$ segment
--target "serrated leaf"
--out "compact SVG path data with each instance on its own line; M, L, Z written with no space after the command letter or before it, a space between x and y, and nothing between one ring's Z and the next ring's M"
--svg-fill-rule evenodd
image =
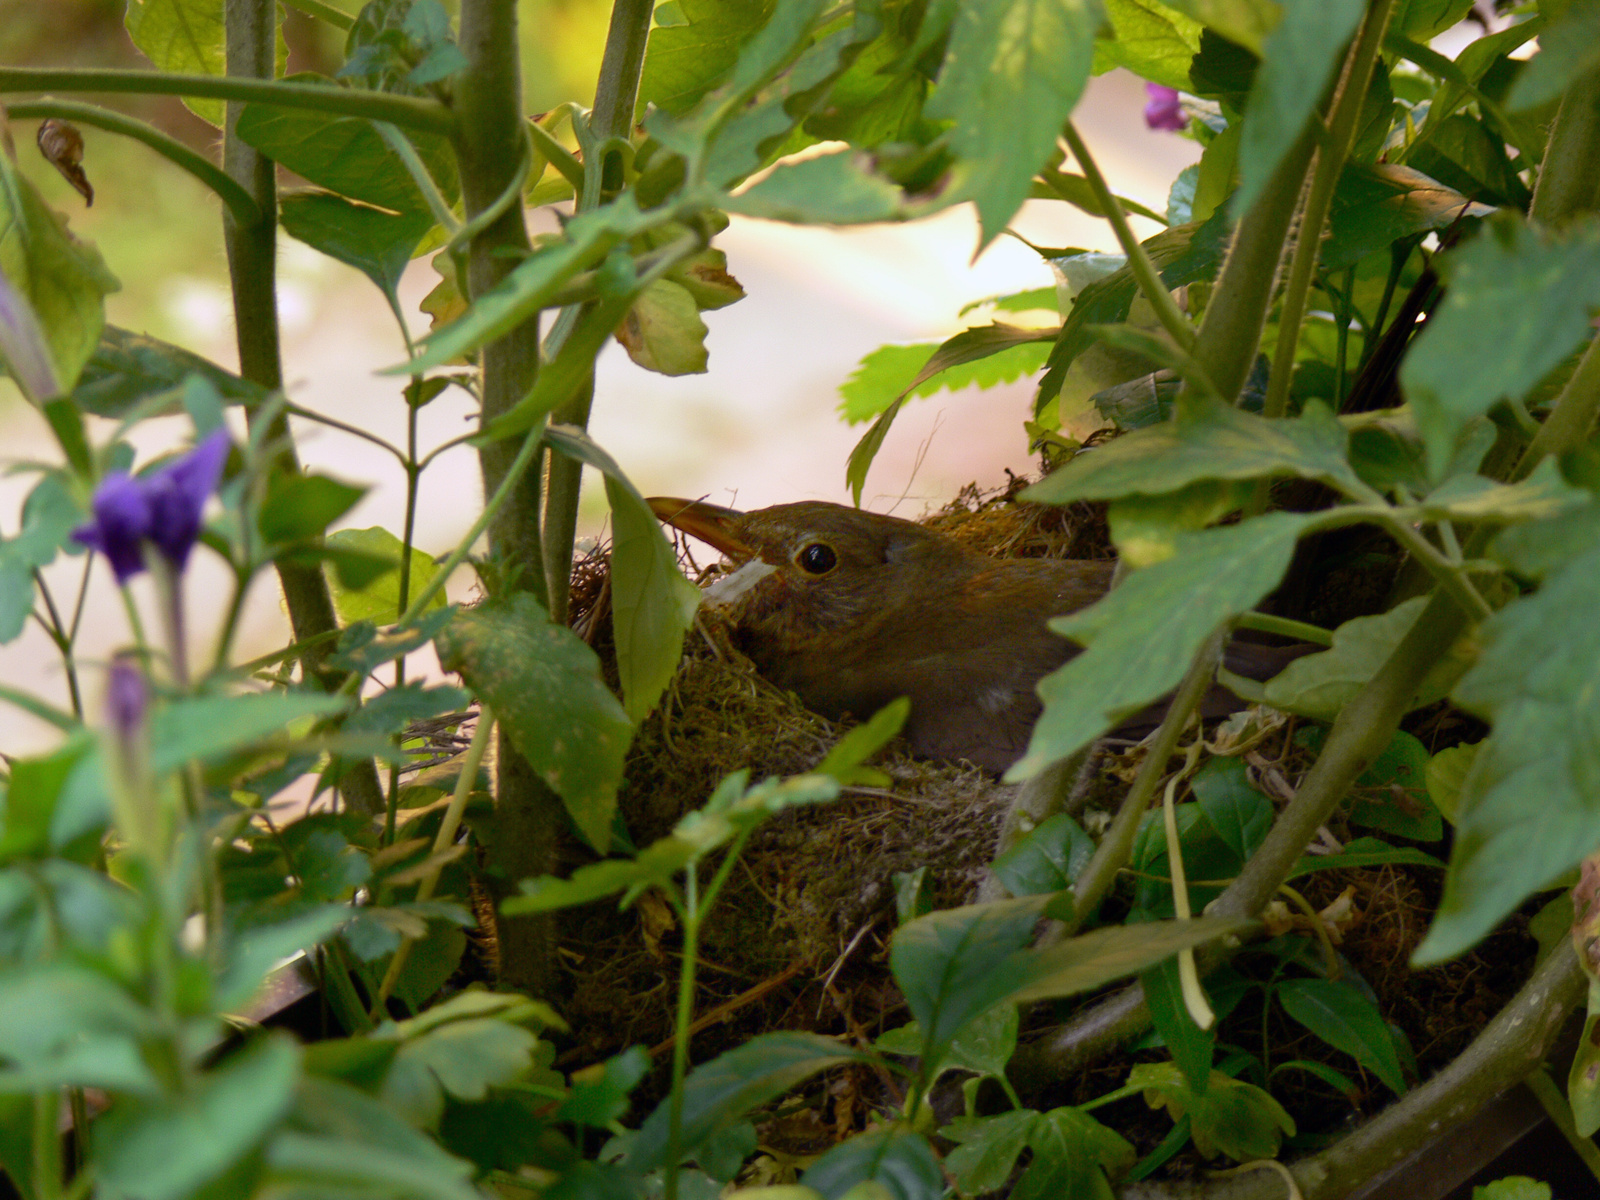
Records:
M1255 74L1244 117L1239 152L1240 185L1232 203L1234 214L1244 216L1264 188L1280 162L1301 135L1331 79L1366 7L1363 0L1283 0L1283 18L1263 42L1261 64Z
M1061 1107L1042 1114L1030 1129L1029 1144L1035 1154L1011 1195L1018 1200L1109 1200L1112 1194L1108 1176L1121 1177L1134 1163L1137 1156L1132 1144L1076 1107Z
M1594 786L1600 754L1600 731L1593 720L1595 688L1600 677L1600 627L1592 618L1600 599L1600 551L1589 551L1549 577L1539 591L1508 604L1481 625L1482 654L1453 692L1458 704L1493 721L1492 733L1482 744L1463 785L1449 871L1437 917L1413 961L1428 964L1459 954L1477 941L1528 895L1547 885L1600 846L1600 810Z
M1439 479L1450 457L1460 428L1504 398L1521 399L1553 368L1594 334L1589 318L1600 302L1600 221L1576 222L1551 235L1520 221L1506 218L1487 224L1477 237L1440 258L1448 290L1425 330L1418 337L1401 370L1401 380L1425 442L1430 475Z
M1201 480L1270 478L1292 475L1338 486L1361 487L1347 456L1347 434L1325 406L1310 401L1301 417L1272 420L1225 405L1206 405L1193 415L1131 432L1069 462L1022 493L1027 500L1061 504L1081 499L1112 499L1136 493L1157 495L1174 491Z
M1062 126L1083 94L1093 56L1094 38L1101 18L1099 0L989 0L958 7L938 84L924 107L929 117L954 121L949 143L958 160L956 189L975 198L984 245L998 235L1025 199L1034 174L1051 156Z
M1129 1085L1144 1088L1146 1102L1153 1108L1166 1107L1175 1122L1188 1115L1195 1148L1208 1158L1221 1152L1239 1161L1276 1157L1283 1136L1295 1134L1295 1122L1265 1090L1213 1070L1204 1093L1195 1094L1174 1063L1137 1064L1130 1073Z
M651 29L640 88L640 101L651 103L676 116L687 112L731 71L742 45L767 24L777 0L679 0L677 8L681 21L667 26L658 8L656 28Z
M1374 164L1350 163L1340 176L1330 211L1329 234L1321 249L1321 261L1328 270L1342 269L1406 236L1449 227L1462 218L1482 218L1494 211L1492 207L1470 199L1408 166L1384 163Z
M1416 622L1426 604L1426 597L1415 597L1380 615L1350 619L1333 631L1333 644L1328 650L1295 659L1264 685L1264 699L1273 707L1323 721L1332 721L1376 673ZM1469 664L1470 646L1461 646L1432 667L1408 708L1423 707L1444 697Z
M603 850L610 842L612 820L625 753L632 734L632 721L605 685L596 653L569 629L552 623L544 609L527 593L516 593L458 613L435 639L443 669L460 672L477 695L491 707L515 746L549 787L561 796L575 823L594 847Z
M537 1039L527 1029L493 1018L470 1018L447 1022L404 1041L386 1073L380 1094L384 1103L418 1129L434 1129L444 1108L446 1095L469 1102L485 1099L490 1086L503 1086L517 1081L532 1066L531 1054Z
M1099 74L1114 66L1121 66L1152 82L1179 90L1190 90L1189 63L1200 47L1201 22L1157 0L1105 0L1105 10L1113 36L1096 40L1093 73Z
M1028 1109L1017 1109L993 1116L959 1118L940 1130L941 1135L960 1144L945 1157L945 1166L955 1177L958 1191L964 1196L972 1197L1000 1190L1007 1181L1036 1124L1042 1119L1041 1114Z
M637 723L653 709L677 668L684 636L701 601L701 593L684 575L655 515L612 457L577 428L557 425L546 429L544 437L552 447L601 471L612 513L613 537L610 562L613 621L618 666L628 715Z
M1089 609L1048 622L1053 631L1086 646L1086 650L1040 681L1037 689L1045 704L1024 757L1007 772L1007 779L1025 779L1071 753L1175 687L1207 638L1226 620L1250 609L1281 580L1299 535L1317 519L1303 514L1276 513L1180 537L1175 557L1130 573L1122 584Z

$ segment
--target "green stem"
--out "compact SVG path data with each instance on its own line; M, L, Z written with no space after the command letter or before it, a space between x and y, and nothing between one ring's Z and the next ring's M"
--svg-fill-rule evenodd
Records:
M257 102L281 107L310 109L333 115L386 121L424 133L451 134L456 130L456 118L449 108L435 101L364 89L272 80L270 72L255 77L188 74L135 70L0 67L0 94L22 92L86 92L193 96L239 103Z
M413 145L400 129L390 122L374 121L373 127L383 141L396 155L417 187L436 222L453 236L460 228L460 222Z
M1600 337L1590 342L1573 374L1568 380L1549 415L1529 444L1513 470L1512 480L1524 479L1547 455L1560 454L1578 448L1586 441L1600 411Z
M217 194L239 223L249 226L260 220L260 207L250 193L208 159L150 124L111 110L83 102L45 99L12 103L5 107L12 118L51 118L62 119L120 134L141 142L191 175Z
M685 890L681 915L683 924L683 954L680 974L674 1035L667 1152L664 1168L664 1200L678 1200L684 1101L684 1087L688 1066L699 934L700 914L697 895L698 860L690 863L685 874Z
M84 715L79 681L73 652L73 638L66 630L41 570L35 568L33 572L34 579L49 616L48 628L62 658L68 684L70 701L74 713L81 722Z
M62 1186L61 1153L57 1126L60 1098L56 1089L42 1089L34 1094L32 1129L32 1164L36 1193L40 1200L60 1200Z
M229 265L241 376L274 392L283 388L275 282L276 246L276 165L237 136L236 124L243 105L235 95L229 98L224 133L224 170L253 196L262 219L243 225L230 213L224 214L224 235ZM266 84L275 70L276 0L231 0L227 6L226 55L230 83L277 87ZM326 580L319 565L278 564L277 568L295 639L302 643L339 627ZM279 407L264 417L259 408L246 415L253 436L264 432L267 442L279 446L273 467L292 476L301 472L286 414ZM369 759L346 773L340 787L345 802L356 811L372 816L383 810L383 799L375 768ZM336 690L342 680L324 666L331 640L303 660L307 675L328 691Z
M1183 730L1212 681L1221 656L1222 638L1220 631L1207 641L1195 658L1173 696L1167 712L1153 738L1129 792L1095 852L1075 883L1073 920L1064 923L1064 935L1070 936L1097 906L1129 858L1138 826L1163 776Z
M1070 120L1064 127L1063 135L1072 154L1082 168L1084 176L1095 195L1128 259L1128 264L1146 300L1151 304L1160 323L1183 351L1193 352L1197 335L1189 320L1178 307L1170 291L1162 281L1158 270L1134 234L1119 200L1110 189L1073 124ZM1049 177L1045 181L1066 198Z
M1249 612L1236 619L1236 627L1285 636L1325 646L1333 645L1333 637L1331 632L1318 626L1290 619L1257 612Z
M1346 60L1345 71L1330 115L1328 139L1317 149L1315 170L1302 214L1279 321L1279 330L1263 412L1269 419L1285 415L1301 325L1333 195L1350 150L1394 0L1375 0L1368 10Z
M1582 76L1566 90L1550 132L1530 208L1530 217L1551 226L1577 213L1593 210L1600 201L1600 174L1593 169L1600 151L1600 70L1591 70Z
M1571 1106L1561 1088L1551 1079L1542 1065L1529 1074L1524 1081L1539 1101L1552 1122L1596 1180L1600 1182L1600 1150L1590 1137L1585 1137L1577 1131Z

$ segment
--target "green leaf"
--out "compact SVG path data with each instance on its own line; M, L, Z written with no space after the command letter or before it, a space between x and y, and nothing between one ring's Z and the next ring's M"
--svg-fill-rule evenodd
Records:
M286 195L280 200L279 219L284 231L317 250L364 273L396 306L399 280L424 234L435 224L431 214L425 210L394 213L356 203L330 192L299 192Z
M57 963L21 970L9 969L0 985L0 1053L21 1072L32 1075L36 1086L105 1086L154 1091L154 1078L137 1056L138 1039L152 1036L152 1017L114 981L89 968ZM11 1091L8 1080L0 1086Z
M1550 519L1507 529L1497 534L1490 544L1490 553L1515 573L1529 580L1540 581L1561 570L1573 560L1600 546L1600 504L1592 503Z
M1341 174L1332 202L1328 237L1322 248L1321 261L1329 271L1345 268L1400 239L1449 226L1464 218L1484 218L1494 211L1490 206L1475 201L1405 165L1350 163Z
M209 761L238 750L277 732L291 722L310 717L328 716L345 709L351 701L344 697L316 693L264 692L229 696L203 697L175 700L156 710L151 719L151 766L158 774L176 770L192 761Z
M1263 53L1264 41L1282 19L1282 6L1274 0L1174 0L1174 7L1215 30L1229 40L1259 56Z
M1391 21L1391 29L1408 37L1428 41L1457 24L1472 6L1472 0L1398 0Z
M1146 1001L1151 1013L1153 1027L1173 1059L1181 1069L1190 1089L1197 1094L1204 1092L1212 1069L1216 1037L1214 1028L1201 1030L1189 1012L1183 993L1178 961L1175 957L1164 960L1141 976Z
M688 1156L716 1132L744 1118L746 1114L822 1070L847 1063L868 1061L868 1057L831 1038L796 1032L762 1034L694 1069L686 1080L682 1097L682 1151ZM655 1109L630 1144L623 1165L631 1171L644 1173L662 1166L667 1152L670 1097Z
M961 1117L939 1131L941 1135L960 1144L945 1157L945 1166L954 1175L958 1191L964 1196L973 1197L1000 1190L1009 1179L1016 1162L1042 1115L1029 1109L1016 1109L1009 1112L987 1117Z
M1513 111L1525 111L1557 98L1577 79L1600 65L1600 10L1592 4L1579 0L1568 5L1540 35L1538 52L1517 77L1507 98L1506 107Z
M1549 1184L1524 1176L1507 1176L1473 1188L1472 1200L1551 1200L1552 1192Z
M267 397L269 391L233 375L200 356L154 338L114 326L105 326L72 394L73 402L86 413L120 420L136 407L145 415L162 415L177 409L181 390L190 375L198 375L214 386L226 402L254 406ZM143 407L147 402L154 406L157 396L165 396L168 402L154 408Z
M605 685L596 653L568 628L551 623L545 610L527 593L517 593L459 612L435 640L443 669L460 672L474 692L492 709L512 741L545 783L561 796L576 825L593 846L603 851L608 845L623 761L632 732L632 721Z
M889 780L882 772L862 765L900 732L910 712L910 698L899 697L877 711L868 721L851 729L840 738L814 770L815 774L831 776L844 786L865 783L869 780L880 787Z
M1115 66L1122 66L1149 81L1179 90L1190 90L1189 62L1200 49L1201 22L1157 0L1105 0L1105 12L1112 29L1112 37L1098 39L1095 44L1094 73L1099 74Z
M1244 117L1239 152L1240 186L1231 205L1237 217L1247 213L1288 151L1300 137L1328 85L1366 8L1362 0L1284 0L1284 18L1264 41L1260 68L1256 71Z
M950 1041L966 1024L1008 998L1028 981L1028 958L1018 953L1029 943L1044 906L1043 897L1029 897L934 912L901 926L892 937L890 967L924 1036L923 1060L937 1062Z
M1175 687L1204 643L1224 621L1250 609L1280 581L1299 536L1316 518L1303 514L1273 513L1229 526L1178 536L1176 557L1130 573L1123 583L1091 608L1048 622L1053 631L1088 647L1037 685L1046 706L1036 725L1026 755L1006 773L1008 779L1025 779L1074 751ZM1113 447L1138 438L1137 432L1112 443Z
M329 585L340 622L346 626L365 620L381 625L394 624L401 614L399 565L404 548L402 541L388 530L376 526L363 529L341 529L328 536L325 544L332 552L351 551L369 560L391 563L362 587L344 585L337 570L329 572ZM418 595L432 580L439 568L429 555L412 546L408 598ZM445 608L446 599L442 591L426 607L426 612Z
M1386 748L1358 779L1352 790L1351 820L1353 824L1377 829L1416 841L1435 842L1443 836L1442 818L1429 798L1424 779L1429 758L1426 748L1413 735L1398 730Z
M1240 758L1212 758L1194 777L1191 785L1201 809L1209 823L1225 844L1243 861L1248 860L1260 845L1273 821L1273 806L1260 791L1250 785L1245 762Z
M495 286L477 297L464 315L431 334L423 342L416 357L403 364L384 370L388 374L416 374L445 364L499 338L551 304L559 292L578 273L598 266L619 243L645 231L664 218L641 214L632 193L626 193L612 204L575 217L564 226L561 239L537 249Z
M432 1140L404 1124L388 1108L358 1088L328 1079L307 1078L301 1082L290 1125L267 1144L264 1157L270 1177L297 1194L303 1188L312 1195L379 1196L408 1200L481 1200L482 1193L469 1182L473 1166L446 1153Z
M1126 322L1139 287L1130 268L1124 266L1079 287L1048 362L1048 369L1036 399L1036 410L1060 393L1069 366L1096 342L1089 326ZM1189 224L1166 229L1141 244L1156 267L1164 284L1170 289L1214 278L1222 263L1232 232L1225 210L1220 209L1202 224ZM1051 260L1059 275L1084 256L1072 256L1065 261Z
M833 1147L813 1163L801 1177L801 1185L815 1190L828 1200L839 1200L863 1184L877 1184L872 1193L893 1200L941 1200L945 1190L943 1173L925 1137L908 1129L891 1127L858 1135Z
M0 271L31 308L43 333L60 387L70 392L97 343L104 323L104 296L121 288L92 243L75 238L67 228L65 217L51 209L8 155L0 154Z
M1446 819L1453 824L1458 820L1461 791L1477 754L1479 743L1469 743L1440 750L1429 759L1424 772L1424 781L1430 798Z
M365 493L365 488L343 483L324 475L276 473L270 477L257 522L260 535L268 545L279 545L311 539L320 536L328 525L353 507Z
M1018 1200L1110 1200L1112 1192L1107 1176L1121 1176L1132 1167L1138 1155L1126 1140L1076 1107L1059 1107L1041 1115L1032 1125L1028 1143L1034 1152L1032 1160L1011 1195Z
M340 670L357 672L363 676L380 666L427 644L452 620L455 612L454 606L447 606L420 615L406 626L393 626L379 630L369 621L358 621L341 632L335 654L329 658L330 665Z
M1330 723L1378 671L1416 622L1426 604L1426 597L1415 597L1382 614L1351 619L1334 630L1331 649L1292 660L1285 669L1264 685L1264 698L1270 706ZM1445 696L1468 665L1469 646L1453 650L1432 667L1407 709L1434 703Z
M549 426L543 436L552 447L602 472L612 514L611 583L612 616L618 666L627 712L634 722L642 721L652 710L677 669L683 640L701 600L700 590L685 578L656 517L613 458L576 427Z
M719 203L726 211L751 217L800 224L848 225L896 220L902 216L901 190L891 182L871 172L869 160L852 150L815 156L798 162L780 162L769 174L738 195L730 196Z
M217 986L214 1002L219 1011L232 1012L252 998L273 968L297 952L310 950L330 936L351 917L351 908L342 904L328 904L272 925L256 926L238 936L228 948L228 958Z
M591 1068L573 1074L571 1092L556 1114L555 1119L603 1129L627 1114L630 1094L649 1072L651 1064L648 1052L641 1046L634 1046L608 1059L598 1070Z
M489 1089L514 1083L531 1068L536 1035L523 1028L494 1018L471 1018L446 1022L404 1040L384 1078L380 1096L386 1105L417 1129L436 1129L447 1096L469 1102L486 1099Z
M616 338L639 367L671 377L706 372L708 353L705 344L707 329L689 289L668 279L658 279L647 287L633 304L616 332Z
M1503 134L1492 133L1483 123L1461 112L1442 120L1414 145L1408 157L1410 165L1461 193L1483 202L1521 211L1528 206L1531 196L1509 158Z
M1325 406L1309 401L1302 417L1270 420L1230 406L1206 405L1195 414L1129 433L1075 458L1022 493L1025 500L1062 504L1081 499L1112 499L1137 493L1156 495L1176 491L1200 480L1272 478L1289 475L1316 480L1337 487L1362 487L1347 459L1347 434Z
M1115 980L1140 973L1161 960L1216 938L1237 934L1254 926L1252 921L1199 916L1187 921L1164 921L1100 928L1026 955L1024 984L1010 996L1018 1003L1057 998L1093 989Z
M200 1077L198 1083L181 1094L143 1101L124 1096L96 1125L96 1168L98 1181L113 1191L150 1200L183 1200L244 1161L282 1121L290 1109L300 1066L300 1049L286 1033L264 1035Z
M1374 1073L1397 1095L1402 1095L1406 1089L1393 1039L1382 1013L1361 990L1345 980L1319 979L1293 979L1278 983L1274 994L1289 1015L1329 1045L1348 1054Z
M420 680L410 680L402 684L393 686L369 698L349 717L344 726L346 732L372 732L388 737L396 736L414 722L463 711L470 704L471 695L463 689L449 686L428 686Z
M949 143L958 160L956 190L973 197L979 212L982 245L997 237L1027 196L1033 175L1052 155L1062 126L1083 94L1093 57L1094 39L1101 15L1098 0L987 0L958 7L939 81L924 108L928 117L954 121Z
M683 21L669 26L662 20L662 10L657 8L657 25L650 32L640 90L640 103L651 103L676 116L686 113L731 71L741 47L768 23L777 0L680 0L677 7Z
M236 128L239 138L318 187L393 213L406 214L428 211L428 206L402 161L366 119L334 116L304 108L286 108L251 102L242 109ZM410 135L419 155L444 197L453 201L460 189L448 140L441 135ZM299 76L294 82L334 84L320 76Z
M160 71L220 76L226 73L224 6L221 0L130 0L126 8L125 23L130 39ZM215 99L185 97L183 102L194 114L219 129L223 123L225 102Z
M993 860L992 869L995 876L1011 895L1019 897L1052 894L1070 887L1094 853L1095 843L1074 819L1063 813L1058 813L1045 820L1015 845Z
M1497 483L1474 474L1454 474L1425 498L1421 507L1429 520L1488 521L1498 523L1545 521L1582 506L1590 495L1586 490L1570 485L1563 477L1558 463L1554 458L1544 460L1526 479L1511 485Z
M1105 217L1108 211L1085 176L1058 171L1048 165L1037 173L1037 178L1030 191L1030 196L1036 199L1061 200L1092 216ZM1144 217L1159 224L1167 224L1165 216L1128 197L1118 195L1117 200L1125 213Z
M1219 1071L1213 1071L1204 1094L1195 1095L1174 1063L1157 1063L1136 1065L1129 1074L1129 1085L1142 1088L1151 1108L1165 1107L1175 1122L1188 1115L1195 1147L1205 1157L1213 1157L1220 1152L1240 1161L1276 1157L1283 1134L1294 1135L1295 1122L1269 1094L1256 1086L1233 1079Z
M1549 884L1600 845L1600 817L1590 764L1600 759L1600 732L1593 720L1593 693L1600 676L1600 626L1591 618L1600 602L1600 551L1592 550L1549 577L1540 591L1509 604L1481 625L1482 654L1454 691L1458 704L1493 721L1493 731L1481 746L1463 786L1450 866L1438 914L1429 933L1413 957L1418 964L1440 961L1466 950L1531 893Z

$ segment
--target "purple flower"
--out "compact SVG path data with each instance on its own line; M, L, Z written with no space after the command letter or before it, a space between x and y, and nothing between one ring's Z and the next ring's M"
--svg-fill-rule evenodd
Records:
M1151 129L1181 132L1187 127L1187 118L1183 111L1178 91L1172 88L1152 83L1145 84L1149 99L1143 111L1145 121Z
M200 532L205 501L218 484L230 445L226 430L218 429L201 441L189 453L146 477L136 478L117 471L104 478L92 499L93 520L73 532L74 539L106 555L120 585L144 568L143 542L152 542L177 572L183 570Z
M119 653L112 659L108 673L105 701L108 724L123 746L132 746L144 728L150 703L149 687L139 660L131 654Z

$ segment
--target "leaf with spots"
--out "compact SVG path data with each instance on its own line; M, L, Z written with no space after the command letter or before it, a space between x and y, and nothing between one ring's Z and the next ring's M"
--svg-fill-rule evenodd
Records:
M460 672L474 692L492 708L514 744L547 784L562 797L572 818L592 845L603 851L609 842L617 788L633 727L620 703L605 685L596 653L570 630L550 621L545 610L530 596L520 593L459 612L435 640L442 667Z

